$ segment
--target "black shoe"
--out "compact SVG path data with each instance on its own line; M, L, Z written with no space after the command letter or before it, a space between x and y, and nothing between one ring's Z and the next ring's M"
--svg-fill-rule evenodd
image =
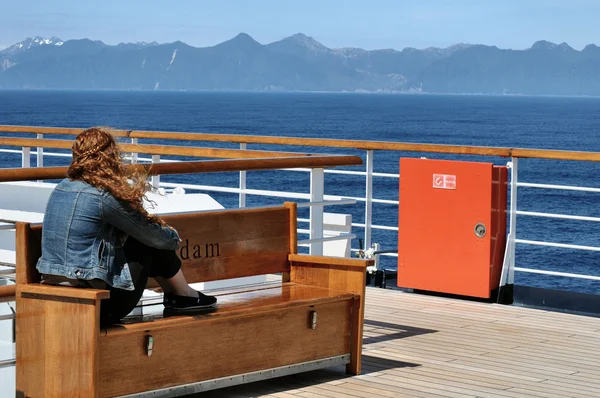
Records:
M205 295L198 291L198 297L182 296L176 295L169 293L164 294L163 304L167 310L174 312L181 312L202 311L215 309L217 306L217 297Z

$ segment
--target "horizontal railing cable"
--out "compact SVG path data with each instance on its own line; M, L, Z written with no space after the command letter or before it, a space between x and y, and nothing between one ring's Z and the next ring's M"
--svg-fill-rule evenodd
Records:
M555 271L541 270L526 268L519 267L515 267L515 271L545 275L565 277L581 279L600 281L600 276L587 275L571 273L559 272Z
M520 239L515 239L516 243L532 245L541 246L553 247L558 248L572 249L588 251L600 251L600 247L570 244L551 242L530 240Z

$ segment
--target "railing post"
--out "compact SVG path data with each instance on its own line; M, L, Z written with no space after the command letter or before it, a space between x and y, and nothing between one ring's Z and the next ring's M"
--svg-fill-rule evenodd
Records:
M44 151L43 147L37 147L37 167L43 167L44 165ZM40 140L44 138L44 135L42 134L37 134L37 139L41 139Z
M324 199L324 169L320 168L311 169L310 178L310 202L322 202ZM324 208L322 205L310 206L310 239L323 239L323 218ZM310 255L323 255L323 242L313 242L310 246Z
M30 147L22 147L22 168L28 168L30 167L30 163L31 149Z
M368 249L371 245L372 208L373 190L373 175L374 161L373 163L374 151L372 150L367 150L366 161L366 174L365 197L365 222L364 245L364 250Z
M510 207L509 230L508 241L509 239L510 257L508 272L508 279L507 281L510 286L514 285L515 252L516 240L517 214L517 196L518 174L518 158L512 158L511 179Z
M157 189L159 188L160 180L160 176L158 175L153 175L151 178L151 183L153 188ZM152 162L153 164L160 163L160 155L152 155Z
M518 174L518 158L512 157L510 164L511 173L510 186L510 198L509 221L509 231L507 239L504 258L501 275L497 301L498 303L512 304L514 297L514 282L515 260L516 233L517 219L517 196Z
M239 196L239 208L243 208L246 207L246 171L240 171L239 174L239 187L240 191ZM240 143L240 150L246 150L247 148L247 144L245 143Z
M133 164L137 164L138 162L138 153L132 153L131 156L131 163ZM135 144L134 145L138 144L138 139L136 138L131 138L131 144Z

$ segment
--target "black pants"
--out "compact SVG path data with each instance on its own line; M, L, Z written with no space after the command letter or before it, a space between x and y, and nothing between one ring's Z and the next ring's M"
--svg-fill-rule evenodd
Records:
M169 279L176 275L181 268L181 262L175 251L158 249L147 246L130 236L127 240L123 247L124 251L125 259L129 266L135 286L135 290L131 291L110 287L110 298L102 301L101 310L101 319L103 323L113 323L117 322L131 312L135 307L139 301L147 284L148 278L159 277Z

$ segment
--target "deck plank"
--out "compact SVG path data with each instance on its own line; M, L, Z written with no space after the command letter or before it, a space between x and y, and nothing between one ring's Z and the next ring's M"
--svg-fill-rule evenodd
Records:
M370 397L378 398L403 397L437 398L442 397L538 397L542 398L579 397L583 398L600 396L600 318L512 306L507 306L407 293L386 289L367 288L363 348L363 372L360 376L350 377L345 375L343 367L327 369L249 384L196 395L200 398L219 397L271 397L275 398Z

